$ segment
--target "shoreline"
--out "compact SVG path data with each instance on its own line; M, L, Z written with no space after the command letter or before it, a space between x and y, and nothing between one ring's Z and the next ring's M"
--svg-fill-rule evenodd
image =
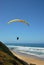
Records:
M44 59L42 59L32 55L29 55L21 53L14 51L11 50L11 51L15 56L24 61L28 63L28 64L32 63L33 64L40 65L44 65Z

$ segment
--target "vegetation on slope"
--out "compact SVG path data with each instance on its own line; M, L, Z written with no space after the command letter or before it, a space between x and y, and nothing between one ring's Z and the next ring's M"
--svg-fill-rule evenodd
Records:
M0 43L0 65L29 65L27 63L19 59L11 53L11 52L7 46L5 46L1 41Z

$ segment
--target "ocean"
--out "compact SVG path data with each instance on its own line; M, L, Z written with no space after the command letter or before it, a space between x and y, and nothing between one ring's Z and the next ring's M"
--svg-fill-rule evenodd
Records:
M6 43L6 44L9 48L10 49L14 51L15 53L15 51L23 54L32 55L37 57L42 58L44 59L44 43Z

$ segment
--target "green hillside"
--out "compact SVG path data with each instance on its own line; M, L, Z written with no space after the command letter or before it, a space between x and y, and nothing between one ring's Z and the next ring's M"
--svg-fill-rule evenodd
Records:
M5 43L0 42L0 65L29 65L27 63L21 60L12 54L8 47L4 44Z

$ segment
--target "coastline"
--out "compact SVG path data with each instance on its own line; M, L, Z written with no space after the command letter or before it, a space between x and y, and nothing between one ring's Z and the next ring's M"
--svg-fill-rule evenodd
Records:
M28 55L16 52L15 50L15 52L11 50L11 51L15 56L24 61L28 63L28 64L32 63L33 64L40 65L44 65L44 59L41 59L32 55Z

